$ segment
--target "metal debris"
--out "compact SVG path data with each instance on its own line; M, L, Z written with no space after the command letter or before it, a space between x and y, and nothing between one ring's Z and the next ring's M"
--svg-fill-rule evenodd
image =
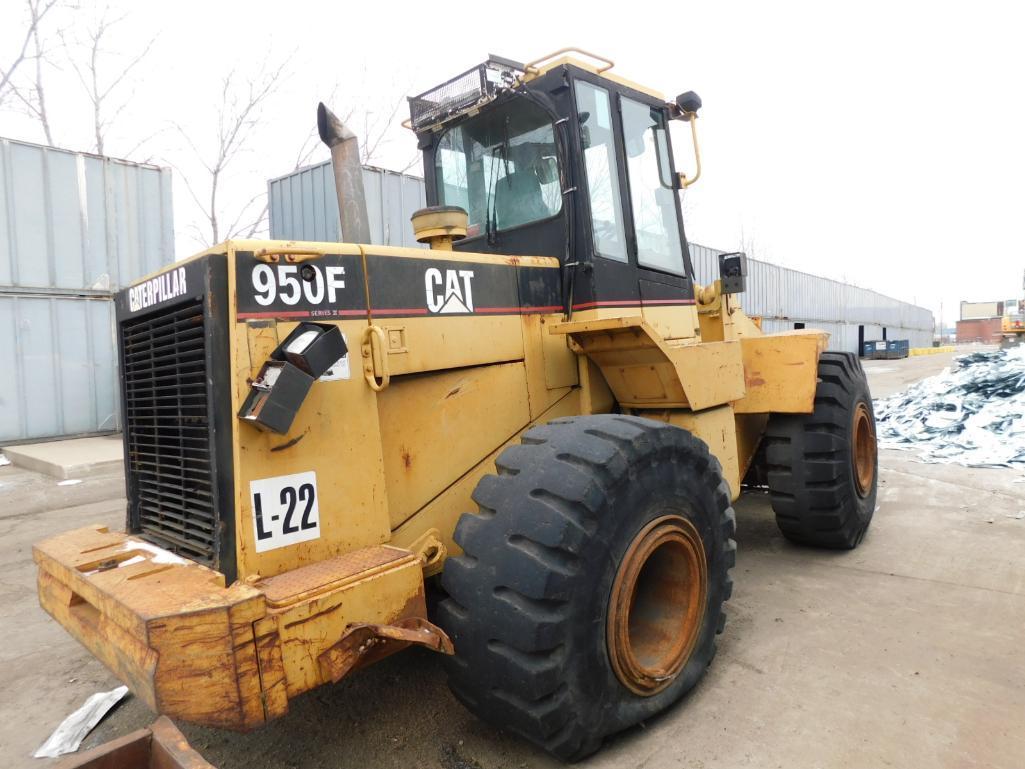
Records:
M956 358L953 367L915 384L903 392L874 402L880 448L915 450L926 463L952 463L974 467L1007 467L1025 464L1025 346L1005 350L977 352Z
M108 692L102 692L91 695L82 706L67 717L56 729L47 740L33 755L37 758L57 757L77 750L86 736L99 722L128 692L128 686L120 686Z

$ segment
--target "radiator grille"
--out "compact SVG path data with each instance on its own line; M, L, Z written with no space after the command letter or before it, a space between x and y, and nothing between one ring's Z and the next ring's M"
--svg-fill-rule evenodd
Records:
M216 554L217 517L211 455L210 418L207 389L207 333L202 302L198 301L121 323L128 484L134 529L153 543L201 563L212 565Z

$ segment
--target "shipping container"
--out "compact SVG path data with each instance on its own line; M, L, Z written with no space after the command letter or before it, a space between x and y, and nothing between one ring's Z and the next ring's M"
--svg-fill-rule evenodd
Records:
M858 287L750 258L746 292L739 300L749 314L762 316L765 331L785 331L802 325L829 332L829 349L859 353L865 339L906 338L912 347L932 346L935 322L929 310ZM269 181L271 237L289 240L338 240L339 224L335 189L330 162L324 162ZM373 244L416 245L409 220L413 211L425 204L424 181L417 177L364 166L364 175ZM690 252L697 282L707 284L719 277L718 256L722 251L690 243Z
M972 302L962 301L960 304L960 320L973 320L986 319L1003 316L1004 302L999 301L983 302Z
M116 355L113 333L113 305L109 298L0 294L0 367L6 374L0 378L0 439L7 441L117 431L120 423L116 401Z
M110 292L175 260L171 194L171 170L0 138L0 287L79 293L93 291Z
M0 138L0 367L0 443L118 431L120 425L117 398L112 296L119 288L174 261L171 173L168 169Z
M268 181L270 238L283 240L342 241L333 172L329 160ZM372 244L411 247L420 247L414 237L410 220L413 213L426 205L424 186L422 178L364 165L363 176Z

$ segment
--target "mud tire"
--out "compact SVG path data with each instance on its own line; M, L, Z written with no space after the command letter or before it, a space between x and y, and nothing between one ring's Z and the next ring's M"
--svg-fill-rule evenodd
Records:
M871 522L876 504L878 469L875 422L867 379L857 357L849 353L826 352L822 354L818 368L819 383L816 390L814 411L810 414L772 414L764 439L767 482L778 527L786 538L798 544L837 549L853 549L861 542ZM871 430L871 455L864 454L867 444L862 444L862 454L857 450L862 429Z
M525 432L521 444L505 448L496 461L497 475L483 476L473 495L480 513L462 515L454 535L464 554L447 559L441 582L449 597L439 605L436 620L452 638L457 654L446 659L451 691L475 714L497 726L514 731L562 760L576 761L596 751L604 739L670 706L699 681L715 654L715 635L723 631L725 616L721 608L733 590L729 570L735 565L734 514L719 464L704 443L685 431L657 421L617 415L597 415L556 420ZM677 674L659 692L642 697L627 688L612 669L606 631L612 587L625 552L641 531L667 515L688 520L700 537L696 548L706 563L705 599L690 627L695 641Z

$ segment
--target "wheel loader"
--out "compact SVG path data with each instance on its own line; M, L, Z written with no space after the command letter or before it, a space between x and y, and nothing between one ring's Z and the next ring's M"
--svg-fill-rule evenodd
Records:
M35 546L40 604L156 712L196 724L245 731L287 714L292 699L414 644L441 653L452 690L475 714L570 762L591 754L608 737L664 710L697 684L713 658L733 585L735 501L747 485L766 485L782 536L805 547L856 548L876 508L877 457L871 395L856 355L826 351L828 334L810 329L770 335L741 308L748 270L744 254L722 255L719 280L697 285L684 233L679 193L701 174L696 129L700 100L692 91L672 100L617 75L610 60L569 49L526 64L496 57L411 100L409 122L424 157L427 204L411 221L423 249L375 246L352 212L364 204L353 171L351 138L325 109L319 115L322 135L332 147L343 231L362 233L356 243L230 240L142 280L116 297L127 487L126 533L95 526L56 536ZM695 157L692 175L678 172L668 126L676 120L689 124Z
M1006 349L1016 347L1025 340L1025 300L1009 299L1003 303L1004 311L1001 317L1001 326L1000 349Z

